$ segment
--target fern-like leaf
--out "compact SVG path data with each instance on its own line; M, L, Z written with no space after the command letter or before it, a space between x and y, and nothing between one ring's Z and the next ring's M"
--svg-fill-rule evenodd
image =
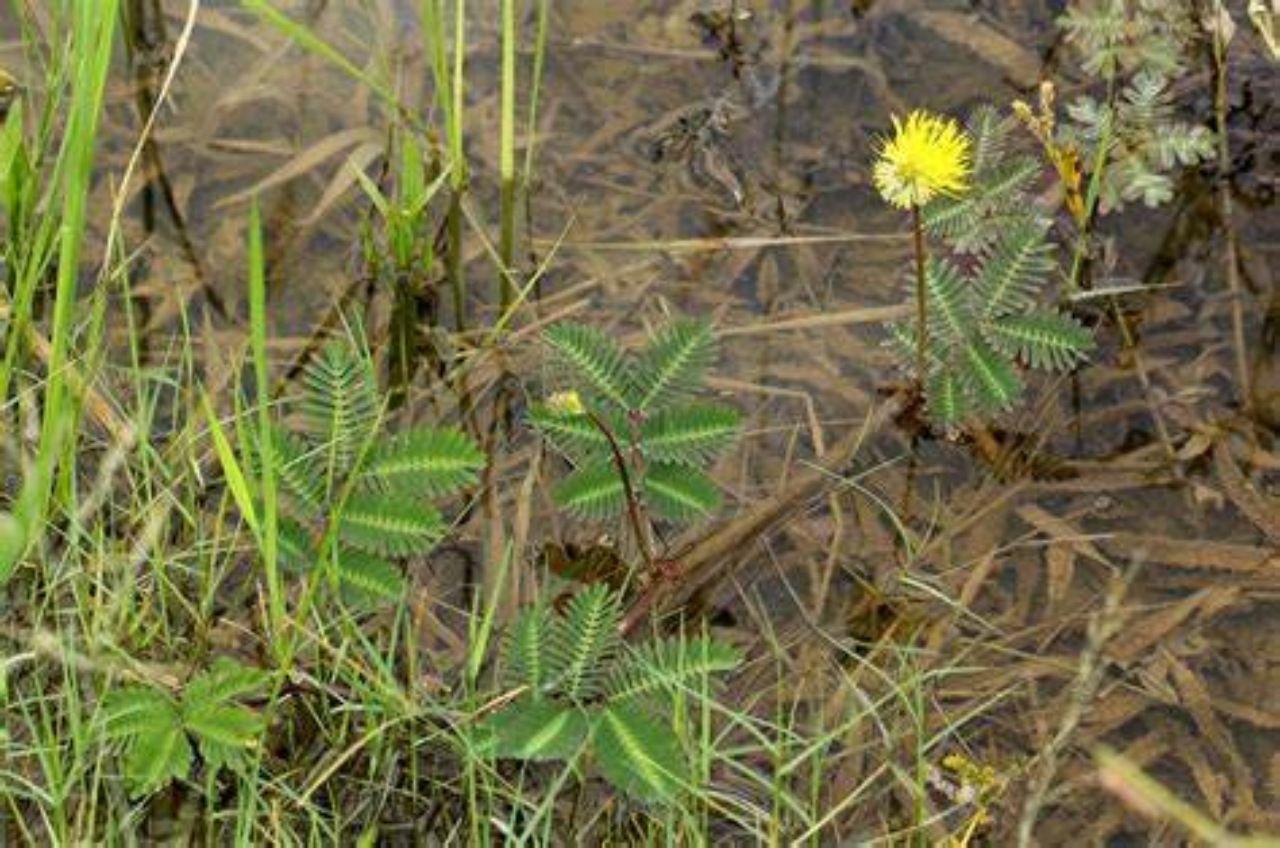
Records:
M128 748L125 760L125 779L130 791L135 796L148 794L161 788L170 782L187 778L191 770L193 755L188 739L182 727L177 722L152 727L133 738Z
M675 522L685 522L713 512L719 506L721 497L718 489L706 474L695 468L684 465L669 463L653 463L644 476L643 489L647 503L656 516Z
M548 682L549 642L552 626L552 617L544 604L535 604L524 609L508 629L503 655L507 661L504 677L508 684L514 686L521 685L528 686L534 697L541 696Z
M676 319L657 333L636 365L631 408L639 412L657 411L685 397L697 388L706 370L714 362L716 347L712 326L708 322L690 319Z
M308 518L316 516L322 508L325 496L325 473L317 462L317 451L302 439L283 428L275 427L271 429L271 440L274 451L274 467L283 489L292 499L295 511Z
M403 597L406 583L401 569L394 564L364 551L342 548L338 554L337 569L341 589L351 603L358 606L375 601L396 601Z
M339 520L339 537L343 543L375 555L388 556L404 556L426 553L443 535L446 529L442 517L433 507L393 497L363 494L355 494L346 501Z
M177 704L164 692L146 687L133 686L112 690L102 701L102 713L104 717L103 736L107 739L117 739L130 737L146 731L150 728L178 722Z
M608 439L598 426L585 413L569 413L557 411L544 406L535 406L529 410L529 421L552 446L575 463L580 465L609 455L610 447Z
M989 255L985 257L976 281L976 290L982 300L981 321L986 324L1031 305L1042 283L1054 266L1051 254L1052 247L1046 239L1044 225L1038 221L1028 221L1006 232Z
M928 384L927 398L929 411L933 420L944 427L960 425L970 412L971 404L964 390L964 385L953 368L947 368L931 377Z
M594 742L601 772L613 785L640 800L654 802L672 801L688 784L688 766L675 734L635 705L623 702L610 704L600 714L595 725Z
M367 489L393 492L401 496L418 497L437 497L447 495L475 482L477 471L485 465L486 457L470 438L457 429L424 428L412 430L388 440L377 442L360 472L360 484Z
M571 701L585 702L599 694L605 667L615 658L621 644L618 628L622 615L620 597L604 584L594 584L583 589L571 600L565 615L554 619L548 640L547 689Z
M1000 412L1010 408L1020 399L1022 384L1017 372L1010 362L983 342L974 340L962 349L964 368L961 373L967 390L979 407L989 412Z
M974 320L970 311L967 288L970 284L952 262L931 259L927 264L925 278L932 339L949 344L960 344L973 332Z
M626 502L624 485L611 459L602 459L592 464L578 469L570 473L553 488L553 496L557 504L574 512L587 519L598 520L607 519L621 512Z
M1008 316L988 328L988 338L994 347L1009 357L1020 359L1032 368L1063 371L1068 370L1084 359L1095 345L1091 333L1070 316L1048 311L1037 311L1021 315Z
M548 328L543 335L544 341L552 349L556 362L571 372L575 384L581 383L590 388L592 393L622 410L627 410L629 389L625 359L612 338L599 328L573 323L561 323Z
M281 568L294 573L306 573L314 569L318 560L318 555L309 532L304 525L286 516L282 516L279 521L278 532L278 555Z
M328 459L329 471L335 476L343 476L350 470L353 458L363 449L372 435L380 414L380 406L375 378L367 358L355 352L346 344L334 342L329 344L308 364L303 374L304 391L300 402L307 420L309 433Z
M641 443L646 455L653 460L699 467L713 459L733 442L740 429L740 415L730 407L707 404L700 404L669 408L644 421L641 430Z
M565 760L572 758L587 741L590 725L587 715L578 707L544 699L536 700L530 697L523 697L487 718L476 728L483 741L480 748L492 756L530 761Z
M218 657L209 668L190 680L183 691L183 708L196 708L205 704L223 703L258 691L266 684L267 676L263 671L240 663L228 657Z
M646 643L630 650L626 661L618 666L609 676L605 688L610 698L616 700L641 698L655 694L672 694L695 684L703 678L714 673L730 671L742 661L739 652L731 646L706 637L687 638L673 637L662 641Z
M247 707L237 704L215 703L185 709L184 724L186 731L195 737L202 758L208 768L215 770L224 767L239 769L246 761L249 750L256 745L264 726L261 716Z

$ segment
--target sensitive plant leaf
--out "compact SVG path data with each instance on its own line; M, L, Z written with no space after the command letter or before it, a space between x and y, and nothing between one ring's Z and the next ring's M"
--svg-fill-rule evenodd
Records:
M629 650L626 660L617 666L609 676L605 688L611 700L638 698L657 693L669 695L690 687L697 688L703 679L713 674L727 672L737 667L742 659L740 653L732 646L707 637L672 637L667 639L643 644Z
M595 463L571 472L553 488L553 498L557 504L574 512L587 519L602 520L615 516L621 512L626 502L625 487L611 459L603 459Z
M996 348L1010 358L1017 358L1033 368L1064 371L1084 360L1095 344L1092 333L1069 316L1049 311L1037 311L1021 315L1008 316L988 327L988 338Z
M530 761L565 760L573 758L586 742L590 727L586 713L578 707L544 699L538 700L526 697L519 699L483 720L477 729L485 743L486 753L492 756Z
M133 737L125 757L125 779L132 795L147 795L174 780L185 779L190 773L192 762L192 752L183 728L177 722L170 724L158 724L148 730Z
M327 460L329 474L341 477L348 472L357 453L362 451L372 436L380 415L381 406L372 367L367 358L351 348L350 343L328 343L303 371L304 392L300 398L300 404L308 423L308 432Z
M665 410L644 421L641 430L641 445L646 455L652 460L694 466L704 465L730 446L740 431L740 417L737 411L730 407L708 404L691 404Z
M510 685L528 685L535 698L542 693L549 677L548 642L551 634L552 620L549 610L542 604L535 604L524 609L509 628L504 648L504 655L506 659L505 678Z
M287 571L295 573L307 573L314 569L320 559L309 530L300 523L290 518L281 516L277 531L279 565Z
M688 765L675 734L635 705L628 703L611 703L601 711L595 723L593 738L600 771L610 783L639 800L653 802L669 802L675 799L689 783Z
M301 438L280 427L273 427L271 431L271 442L275 451L273 468L285 491L296 501L295 506L309 517L318 514L324 502L326 481L324 471L317 459L318 452Z
M545 689L572 701L587 701L599 693L605 668L616 656L622 644L618 629L622 616L621 597L607 586L596 584L585 588L572 598L565 614L554 619L549 633Z
M961 373L969 393L985 411L994 413L1009 410L1021 396L1022 383L1013 365L1005 358L982 342L974 340L962 350L964 369Z
M930 260L926 267L925 280L931 330L939 342L950 344L961 344L973 332L975 324L967 297L969 282L954 264L945 260Z
M367 552L345 548L339 551L337 569L341 588L351 603L358 605L371 601L395 601L404 596L406 583L400 567Z
M721 498L718 488L704 472L686 465L666 463L654 463L646 472L643 483L643 489L646 502L657 517L677 522L688 521L714 512L719 506Z
M236 698L256 693L264 687L267 681L267 674L259 669L247 666L228 657L218 657L212 664L209 669L194 677L184 688L182 698L184 710L199 709L201 705L221 704Z
M170 696L160 690L138 686L132 686L113 690L104 697L102 704L102 713L104 718L103 735L105 739L118 739L132 736L169 725L177 726L180 720L177 704Z
M446 528L442 517L434 507L391 496L357 494L349 497L343 507L338 526L339 537L343 543L371 554L386 556L405 556L427 553L445 533Z
M476 481L478 472L486 463L486 456L469 437L455 429L424 428L415 429L375 444L360 471L360 482L364 487L406 496L433 497L448 495Z
M970 403L965 393L963 384L954 369L947 368L930 378L927 393L928 407L933 420L944 427L962 424L970 411Z
M709 322L690 319L676 319L657 333L637 362L633 389L631 408L639 412L656 411L683 398L698 388L706 370L713 363L716 353L716 345L712 327Z
M981 298L981 321L986 324L1011 313L1030 307L1047 276L1053 269L1052 246L1047 240L1044 224L1039 221L1028 221L1006 232L984 259L974 287Z
M262 717L248 708L237 704L216 703L189 706L184 704L184 727L202 744L207 741L221 753L231 750L243 750L255 745L264 725Z
M607 437L587 414L557 411L540 404L529 411L529 421L554 448L574 462L581 465L609 455L610 445Z
M543 335L544 340L551 349L556 362L571 373L575 384L581 383L590 388L594 394L616 406L620 410L627 410L628 389L624 357L610 336L598 328L574 323L561 323L548 328Z

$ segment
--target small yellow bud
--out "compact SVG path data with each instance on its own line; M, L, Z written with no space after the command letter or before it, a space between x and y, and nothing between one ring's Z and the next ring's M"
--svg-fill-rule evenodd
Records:
M585 408L578 392L570 390L553 393L546 401L547 408L553 412L564 415L580 415L585 413Z

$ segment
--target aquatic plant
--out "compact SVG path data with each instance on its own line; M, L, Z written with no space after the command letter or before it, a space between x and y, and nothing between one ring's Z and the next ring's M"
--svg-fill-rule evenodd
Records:
M595 327L565 322L546 330L544 340L551 353L553 377L573 391L531 408L528 420L574 467L552 492L558 504L587 519L607 519L627 512L642 552L650 559L648 515L674 522L686 522L712 512L720 502L719 490L703 469L732 444L740 429L740 416L732 407L696 399L706 371L717 355L713 329L706 321L678 318L653 334L644 350L634 355L624 354L605 331Z
M882 141L873 172L873 181L884 200L893 206L911 211L916 275L916 379L922 386L927 380L929 340L927 281L928 266L921 215L921 208L937 196L955 195L967 189L970 169L970 141L952 120L918 110L911 113L904 124L893 116L894 134Z
M172 781L189 779L193 772L196 751L208 777L223 769L242 770L265 725L262 715L241 702L260 693L267 679L263 672L222 657L187 683L178 696L157 685L135 685L111 690L102 701L100 740L122 743L125 782L132 794L143 795L156 791Z
M459 430L418 426L391 436L382 432L382 406L371 362L348 342L330 342L303 371L303 391L292 401L304 423L296 431L277 426L270 431L275 471L281 486L280 552L282 565L304 573L331 561L337 585L349 596L396 600L405 586L401 570L392 560L427 553L446 532L446 521L430 501L451 494L474 482L486 460L484 454Z
M505 684L522 694L486 717L477 728L483 750L494 757L533 761L558 760L575 761L589 749L604 779L639 800L669 803L691 784L690 769L673 716L678 696L704 692L711 675L732 670L741 660L735 648L710 638L678 636L629 646L618 634L623 615L622 596L603 584L592 584L573 597L562 614L543 604L530 605L510 626L503 648Z
M1040 118L1049 122L1048 132L1038 132L1044 142L1077 151L1084 170L1096 175L1098 208L1103 214L1138 200L1153 208L1173 198L1170 170L1211 160L1215 153L1214 135L1208 128L1178 120L1173 108L1171 83L1187 73L1186 57L1205 34L1195 4L1184 0L1090 0L1074 4L1059 20L1067 42L1076 48L1085 71L1107 89L1101 100L1084 93L1066 105L1068 120L1059 122L1054 130L1051 114Z
M1009 153L1007 147L1011 124L987 106L976 110L966 125L972 140L972 183L965 195L939 197L922 209L922 227L950 250L951 255L928 258L917 276L917 298L923 301L915 327L902 323L891 324L888 330L905 364L914 356L917 377L922 381L929 416L938 425L957 428L970 420L980 422L1013 407L1023 394L1023 369L1068 370L1093 348L1092 334L1071 317L1045 301L1047 283L1056 266L1049 236L1050 217L1029 193L1042 168L1033 158Z

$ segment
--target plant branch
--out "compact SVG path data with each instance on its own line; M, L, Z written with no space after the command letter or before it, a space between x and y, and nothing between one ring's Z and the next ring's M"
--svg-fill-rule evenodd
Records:
M928 337L925 265L926 260L921 208L917 204L912 206L913 241L914 246L916 273L917 346L916 377L922 392L925 384L926 376Z
M655 558L646 530L646 519L642 516L639 499L634 488L626 461L621 448L612 432L596 414L589 410L583 410L592 424L606 437L613 460L623 486L629 522L650 574L654 570Z

